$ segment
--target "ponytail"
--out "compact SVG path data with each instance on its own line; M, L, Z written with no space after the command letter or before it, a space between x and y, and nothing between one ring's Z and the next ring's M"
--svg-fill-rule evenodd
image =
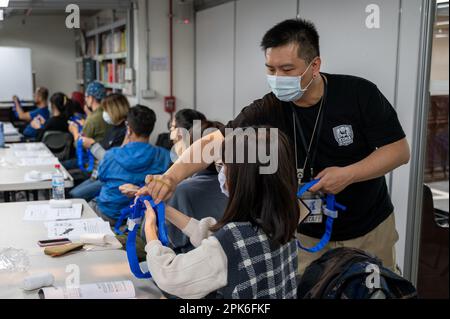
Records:
M63 93L60 92L53 94L51 98L50 99L52 106L56 108L64 119L68 120L73 114L74 107L72 101Z

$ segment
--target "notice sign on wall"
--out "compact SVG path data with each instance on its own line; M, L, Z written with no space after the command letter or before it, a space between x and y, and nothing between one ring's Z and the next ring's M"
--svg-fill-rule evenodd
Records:
M150 70L153 71L168 71L168 57L151 57L150 60Z

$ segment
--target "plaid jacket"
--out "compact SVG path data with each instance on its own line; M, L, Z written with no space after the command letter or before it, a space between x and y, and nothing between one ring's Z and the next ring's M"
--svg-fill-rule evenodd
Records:
M236 223L229 223L220 230L214 234L223 248L228 260L227 285L208 297L232 299L251 299L260 298L267 299L272 298L280 299L297 298L297 293L296 271L297 267L297 251L295 239L282 246L274 247L269 243L268 238L263 231L253 226L248 222L238 222Z

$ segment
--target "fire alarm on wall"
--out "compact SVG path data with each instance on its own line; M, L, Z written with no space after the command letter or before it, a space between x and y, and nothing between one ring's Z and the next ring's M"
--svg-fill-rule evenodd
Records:
M176 107L176 100L174 96L165 96L164 99L164 106L165 112L172 113L175 111Z

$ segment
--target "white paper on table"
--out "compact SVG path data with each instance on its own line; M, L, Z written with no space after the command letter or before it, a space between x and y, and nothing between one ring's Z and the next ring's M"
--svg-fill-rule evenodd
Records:
M128 280L124 281L105 282L90 284L82 284L77 288L55 287L45 287L38 292L41 299L120 299L135 298L136 296L134 285L131 281Z
M40 172L40 174L39 178L36 178L31 176L31 172L27 172L24 176L24 181L27 182L34 182L43 181L52 180L52 173L50 172ZM63 170L64 179L68 179L68 176L66 172L64 171Z
M97 217L98 218L91 218L75 220L58 221L50 222L45 222L48 232L48 239L59 238L68 238L72 241L80 241L80 235L88 233L97 233L103 234L110 235L114 236L109 223Z
M26 172L24 176L24 181L27 182L36 182L41 181L52 180L52 173L41 173L39 177L37 178L31 176L30 172Z
M23 220L30 221L47 221L56 220L77 219L81 218L82 209L83 205L80 203L76 204L72 204L72 208L53 208L48 204L32 205L28 205L25 211L25 216L24 214Z
M15 135L19 134L18 130L10 123L4 123L4 135Z
M33 158L38 157L53 157L55 156L51 153L45 150L32 151L28 150L18 150L14 151L14 153L15 156L20 158L31 157Z
M14 150L21 150L34 151L45 150L45 148L43 144L35 143L15 143L11 145Z
M55 157L46 157L30 158L26 157L28 158L21 158L18 163L19 166L33 166L50 165L54 165L59 163L58 159Z

